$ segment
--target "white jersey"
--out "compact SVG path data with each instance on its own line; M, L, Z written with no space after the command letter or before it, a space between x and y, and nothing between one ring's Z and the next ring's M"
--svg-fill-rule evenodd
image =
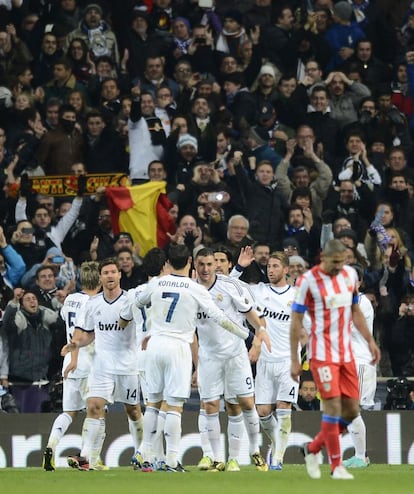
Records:
M198 313L202 313L223 325L227 320L226 315L215 305L208 291L202 286L185 276L171 274L165 276L153 278L148 284L145 290L137 296L137 305L141 307L151 303L151 310L149 315L151 336L162 335L177 338L192 344L196 326ZM228 334L221 327L222 333Z
M60 311L61 316L65 323L66 327L66 334L67 344L71 341L77 322L78 315L89 299L91 297L83 292L78 292L67 296L63 305ZM90 345L80 348L78 356L77 367L74 371L70 373L70 378L80 378L87 377L91 369L94 350L94 344L93 341ZM62 374L71 361L71 355L69 352L64 358L62 370Z
M135 325L137 338L137 344L138 368L140 371L144 371L145 365L145 352L142 348L142 342L148 334L150 324L148 316L149 315L150 305L146 307L138 307L136 303L137 298L140 293L143 292L147 285L145 282L144 284L140 285L135 288L128 290L126 299L120 313L120 317L126 321L130 321Z
M294 286L287 285L280 287L274 287L268 283L261 283L251 287L256 299L260 302L263 314L266 320L266 326L271 342L272 351L270 353L266 346L262 344L260 359L270 362L275 362L290 358L290 335L291 309L295 292Z
M352 328L351 339L353 354L357 364L370 364L372 360L372 355L370 351L366 340L356 328L352 322L351 325L351 330ZM373 334L374 312L371 302L365 295L360 293L359 296L359 305L370 333Z
M132 321L135 325L137 333L137 342L139 348L142 342L149 330L149 319L148 317L150 306L144 307L138 307L136 302L139 295L141 293L146 289L148 283L145 283L134 288L128 290L126 299L120 311L120 317L127 321Z
M223 359L236 356L246 350L244 341L232 334L228 333L223 334L221 328L204 312L202 311L197 314L197 328L199 344L199 358L208 357L206 356ZM250 311L252 307L251 297L246 294L244 290L240 285L238 281L224 275L218 274L217 273L215 283L208 289L216 305L233 321L239 325L242 325L244 321L243 313Z
M97 372L103 371L109 374L126 375L138 374L137 361L137 342L135 324L129 324L124 328L120 328L118 324L120 311L127 297L127 292L122 291L119 297L112 301L107 301L104 296L103 292L89 299L81 313L77 321L77 327L85 331L95 331L95 347L94 370Z

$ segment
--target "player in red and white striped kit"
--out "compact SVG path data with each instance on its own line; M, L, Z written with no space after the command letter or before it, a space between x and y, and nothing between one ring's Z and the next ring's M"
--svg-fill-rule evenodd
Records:
M303 274L296 283L296 292L292 309L291 334L291 374L294 379L298 379L301 372L301 363L296 353L304 315L307 310L311 319L308 347L310 367L324 403L324 413L322 417L321 431L311 443L303 445L307 470L310 478L320 478L321 474L319 466L317 453L325 446L327 450L331 466L331 475L333 479L350 479L354 477L342 466L339 435L359 413L359 395L358 378L351 346L351 320L367 341L372 355L372 363L377 363L380 358L380 352L366 324L358 303L357 275L354 269L345 265L345 255L346 247L339 241L335 239L327 242L321 255L322 262Z

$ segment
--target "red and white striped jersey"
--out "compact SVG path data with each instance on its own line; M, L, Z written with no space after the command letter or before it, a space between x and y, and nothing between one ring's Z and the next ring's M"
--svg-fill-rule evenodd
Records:
M308 352L308 359L313 358L322 361L337 363L348 362L353 359L351 344L351 334L352 304L358 303L357 284L357 275L354 269L345 265L338 275L332 276L326 273L317 265L302 275L296 283L296 291L292 311L303 313L308 310L311 321L309 333Z

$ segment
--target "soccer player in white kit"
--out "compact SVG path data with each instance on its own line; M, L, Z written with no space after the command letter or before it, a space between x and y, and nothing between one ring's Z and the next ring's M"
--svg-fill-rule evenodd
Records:
M197 329L199 343L198 376L200 396L204 403L205 407L208 436L214 456L213 470L223 471L225 467L220 448L219 399L224 395L227 408L241 405L242 413L238 415L231 415L231 420L240 422L240 433L244 421L249 439L249 451L256 468L261 471L267 471L268 467L259 451L259 420L254 402L254 384L247 350L244 342L237 340L231 335L219 332L216 324L203 311L198 314ZM242 325L245 317L255 329L258 337L270 347L266 329L252 307L252 302L238 282L231 278L216 273L216 262L213 249L202 249L197 253L195 264L198 282L208 289L214 301L231 319ZM236 452L229 451L228 469L231 471Z
M144 306L151 302L150 321L150 337L147 347L145 368L148 396L148 402L144 418L143 462L142 471L149 472L154 470L153 438L156 433L159 410L164 398L167 405L167 411L165 423L166 455L165 471L178 472L186 471L178 461L178 453L181 436L181 417L183 405L190 395L192 362L190 346L193 340L198 312L202 311L217 322L223 328L237 335L241 340L247 336L247 331L230 320L214 303L206 290L186 276L189 271L191 259L187 247L182 245L169 247L168 262L171 268L171 274L152 279L144 292L138 295L137 301L139 306Z
M270 283L260 283L251 287L256 299L260 301L272 347L270 353L264 344L257 365L255 400L261 424L263 430L271 442L271 453L268 461L270 470L282 470L284 455L291 430L291 422L292 404L297 403L299 385L298 381L293 380L290 374L291 355L290 350L290 333L291 307L294 296L294 287L288 284L286 280L289 268L289 259L285 252L272 252L269 258L267 266L267 275ZM300 346L298 346L298 356L300 353Z
M57 445L66 432L78 412L86 408L86 397L88 376L91 370L93 354L93 344L65 356L62 368L63 384L63 400L62 405L63 411L54 421L43 457L43 468L47 471L55 471L55 453ZM80 269L80 275L81 291L67 296L60 312L62 318L66 324L67 343L71 341L75 327L77 315L90 297L96 295L100 288L98 262L84 262Z
M375 402L374 401L377 384L377 373L376 366L371 363L372 357L367 342L351 322L351 341L359 382L360 400L360 407L364 410L373 410ZM366 455L366 427L362 417L359 413L348 426L348 430L351 435L352 440L355 450L355 454L351 457L343 461L344 466L348 468L366 468L370 463L369 459ZM370 333L373 334L374 315L374 310L370 301L363 293L358 293L358 302L362 313L366 321ZM362 283L363 272L361 266L357 265L351 265L357 270L359 285Z
M147 396L145 378L145 348L149 330L149 316L150 306L139 308L136 303L138 295L146 289L147 283L143 283L135 288L128 290L126 299L120 312L119 327L125 327L132 321L136 328L137 333L138 355L138 363L140 386L144 401L147 402ZM165 270L166 256L164 251L158 248L154 248L149 250L143 259L142 270L148 276L150 281L154 276L157 276ZM163 418L165 421L165 412L160 411L157 428L158 438L156 450L157 464L157 469L162 461L165 465L165 460L163 450ZM143 460L140 446L135 452L131 460L134 469L141 469ZM143 438L140 437L140 444Z
M227 433L228 443L228 461L225 470L235 472L240 471L240 467L237 460L240 450L240 439L245 429L242 412L240 405L235 403L226 403L226 410L228 417ZM216 470L220 466L217 461L215 465L212 459L214 457L208 436L208 427L204 402L201 399L198 425L203 456L197 465L199 470ZM216 273L228 276L233 266L233 260L231 252L224 246L217 246L214 250L214 257L216 264ZM249 355L251 363L255 363L260 353L261 343L257 337L250 330L248 339L244 342L249 349L248 341L251 341ZM233 276L246 291L246 295L255 305L256 310L258 309L249 285L237 279L242 272L238 272ZM193 356L193 361L198 360L198 354L194 360L194 353ZM197 371L193 377L195 382Z
M78 318L72 341L63 347L62 355L87 345L95 339L95 351L87 398L87 416L84 422L82 434L83 444L80 456L68 457L69 466L83 470L100 470L98 461L105 436L105 406L116 401L124 403L128 418L129 428L132 434L134 446L138 443L142 428L142 423L139 402L140 390L139 390L136 328L134 324L130 324L123 328L118 325L120 311L126 298L126 292L120 288L121 273L118 265L114 259L106 259L99 264L101 282L103 291L88 301Z

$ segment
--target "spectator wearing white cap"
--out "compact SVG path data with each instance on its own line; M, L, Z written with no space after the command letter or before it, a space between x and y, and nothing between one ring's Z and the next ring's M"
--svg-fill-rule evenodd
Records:
M274 107L279 97L277 89L277 84L281 75L278 69L274 65L267 63L262 65L257 77L251 88L253 95L259 108L265 103L271 103Z
M306 271L308 267L306 261L301 256L297 255L290 255L289 258L289 265L288 272L289 282L293 285L295 284L297 279Z
M174 174L170 169L171 176L175 177L176 183L187 185L191 179L196 163L200 161L198 154L198 141L192 134L187 133L180 136L177 143L177 148L176 157L170 162L170 166L174 169Z

